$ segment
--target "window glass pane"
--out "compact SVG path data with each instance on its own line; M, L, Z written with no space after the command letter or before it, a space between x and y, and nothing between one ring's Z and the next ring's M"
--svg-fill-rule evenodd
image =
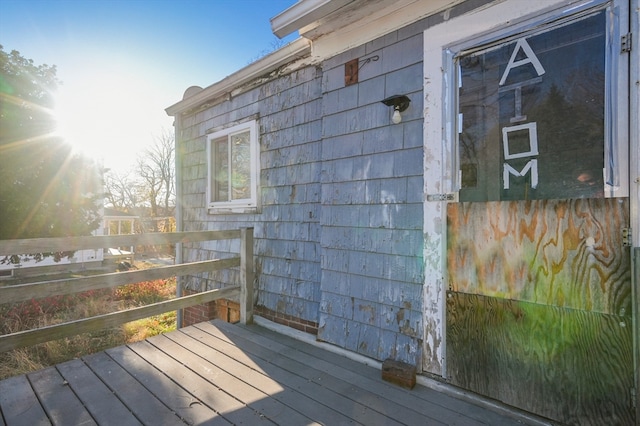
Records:
M458 136L458 144L461 178L460 201L473 201L595 197L603 197L604 140L605 136L605 12L599 12L582 19L519 37L504 43L461 55L457 59L461 81L459 93L458 108L461 132Z
M227 137L223 139L219 139L212 142L213 159L213 167L212 198L213 201L229 201L229 190L228 149L228 142Z
M230 136L231 154L231 188L232 194L231 199L235 200L251 198L250 147L250 131L236 134Z

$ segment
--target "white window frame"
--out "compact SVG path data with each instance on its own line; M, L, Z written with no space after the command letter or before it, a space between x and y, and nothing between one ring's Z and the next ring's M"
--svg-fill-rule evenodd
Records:
M207 189L206 196L209 213L253 213L257 212L259 207L258 200L259 176L260 176L259 165L259 148L258 125L256 120L252 120L213 132L207 136ZM229 142L231 137L236 134L245 132L249 130L250 152L250 197L244 199L221 201L214 201L212 195L213 189L213 178L215 174L213 156L213 142L225 138Z
M592 0L577 6L543 12L536 16L524 17L520 23L514 23L504 28L486 32L480 32L458 43L451 44L443 49L443 60L445 81L444 104L450 106L443 111L445 123L450 124L445 143L451 144L452 154L448 165L453 169L452 191L458 192L461 187L458 134L455 130L461 127L460 118L457 108L457 90L460 84L460 73L455 64L455 58L467 50L481 50L483 45L499 44L507 40L516 38L525 33L545 32L545 28L551 28L560 21L572 21L598 10L607 10L605 58L606 79L605 84L605 105L604 176L615 175L615 185L606 185L603 189L605 197L629 197L629 189L628 136L627 131L628 113L628 101L624 95L629 91L627 79L628 67L625 63L626 57L620 57L620 27L628 18L619 16L618 1Z

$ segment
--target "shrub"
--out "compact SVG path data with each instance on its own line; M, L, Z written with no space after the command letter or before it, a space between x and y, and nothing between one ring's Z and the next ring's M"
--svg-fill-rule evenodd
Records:
M73 315L77 307L85 305L90 301L101 300L108 302L112 300L112 291L109 289L102 289L67 295L52 296L40 299L33 299L18 303L0 305L0 315L4 320L0 325L0 333L5 334L41 327L43 326L80 318L83 316ZM89 316L107 312L113 308L111 305L103 309L96 308L94 313L85 316ZM51 321L59 317L64 321Z
M112 289L94 290L70 295L54 296L12 304L0 304L0 334L7 334L56 324L158 302L175 297L176 280L174 279L156 280L122 286ZM74 336L0 354L0 379L40 369L78 357L173 330L176 326L176 312L169 312L164 314L132 322L122 326Z
M175 297L175 290L176 280L174 279L146 281L134 284L130 284L122 286L116 288L115 295L117 299L134 302L137 305L145 305L158 302Z

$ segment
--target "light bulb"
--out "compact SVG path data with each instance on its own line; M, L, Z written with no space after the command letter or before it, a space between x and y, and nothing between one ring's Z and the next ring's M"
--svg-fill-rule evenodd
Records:
M400 123L402 119L399 109L394 109L394 112L392 116L392 121L395 125L396 124Z

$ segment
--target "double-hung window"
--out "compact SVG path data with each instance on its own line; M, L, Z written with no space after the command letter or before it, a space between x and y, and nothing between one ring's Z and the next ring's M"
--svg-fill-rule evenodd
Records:
M210 212L255 212L258 206L257 197L259 174L259 151L257 122L253 120L248 122L236 125L210 134L207 138L208 164L208 175L207 204Z

